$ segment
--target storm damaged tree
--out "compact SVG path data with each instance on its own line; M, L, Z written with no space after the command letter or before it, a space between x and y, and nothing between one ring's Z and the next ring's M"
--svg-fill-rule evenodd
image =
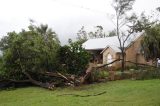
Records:
M125 47L124 47L126 42L128 39L132 34L133 32L134 34L134 29L129 27L128 26L128 30L127 31L123 31L123 27L122 29L123 26L127 26L128 23L131 23L131 20L136 18L137 17L133 16L129 18L128 19L127 12L128 12L133 9L132 8L132 7L135 1L136 0L113 0L113 4L112 5L115 11L115 19L116 23L115 21L116 25L115 23L116 29L116 34L118 38L120 46L121 54L121 71L123 72L125 68ZM135 23L134 21L133 23Z
M30 25L28 30L23 30L19 33L13 32L8 33L8 36L6 36L1 40L0 45L0 49L2 50L3 54L2 60L3 64L4 70L2 70L5 76L5 78L15 80L17 81L22 80L27 80L31 82L32 84L46 88L50 89L55 86L54 85L53 83L49 81L49 76L45 77L40 73L44 73L48 71L52 72L58 68L57 63L58 65L57 56L57 52L60 46L59 43L57 36L54 31L50 29L45 25L38 26Z

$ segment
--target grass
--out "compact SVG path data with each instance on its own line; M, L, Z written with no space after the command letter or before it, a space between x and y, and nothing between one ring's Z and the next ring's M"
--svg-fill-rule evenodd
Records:
M0 106L160 106L160 80L147 80L139 81L123 80L121 81L115 81L104 83L88 85L75 88L58 88L53 91L51 91L44 89L36 87L20 88L13 90L9 90L11 91L4 90L0 91ZM97 96L83 97L76 97L72 95L68 95L58 96L59 95L66 94L70 94L87 95L99 93L106 91L106 93L102 95Z

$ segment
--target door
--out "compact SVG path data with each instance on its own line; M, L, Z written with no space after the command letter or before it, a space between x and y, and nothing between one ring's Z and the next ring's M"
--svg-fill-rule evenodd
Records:
M113 55L109 54L107 56L107 63L111 63L112 61L112 56ZM112 66L112 64L111 64L107 66Z

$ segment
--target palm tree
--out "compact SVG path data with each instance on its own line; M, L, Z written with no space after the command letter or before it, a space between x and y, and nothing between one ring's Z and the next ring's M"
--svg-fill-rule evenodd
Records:
M51 40L55 40L54 41L59 44L60 42L58 38L56 33L50 28L49 29L47 23L46 25L42 24L40 26L36 27L37 32L41 34L39 35L42 35L44 38L46 43L47 42Z

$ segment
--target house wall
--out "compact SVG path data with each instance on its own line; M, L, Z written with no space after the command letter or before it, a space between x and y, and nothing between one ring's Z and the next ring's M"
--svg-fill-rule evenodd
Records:
M125 54L126 52L125 56L125 60L128 61L134 62L136 63L147 64L152 65L152 61L147 62L144 57L142 53L140 52L141 46L141 41L143 38L143 36L140 37L135 41L127 48ZM112 55L113 60L119 59L121 58L121 54L120 53L116 53L113 49L109 47L109 48L106 49L103 53L103 64L106 64L107 62L107 55L110 54ZM111 65L116 69L121 67L121 61L117 62L115 62L115 63ZM131 63L127 63L124 65L129 66L134 65Z
M128 47L126 51L126 61L129 61L139 63L147 64L147 62L144 57L140 52L141 46L141 41L143 38L143 36L139 37L135 42L134 40L133 44L130 44L132 45ZM128 63L125 64L128 66L132 65L134 64Z
M111 54L112 58L113 61L119 59L120 58L120 54L116 53L113 49L109 47L109 48L106 49L103 53L103 64L107 64L107 58L108 54ZM116 62L111 65L115 68L119 68L120 66L120 62Z

